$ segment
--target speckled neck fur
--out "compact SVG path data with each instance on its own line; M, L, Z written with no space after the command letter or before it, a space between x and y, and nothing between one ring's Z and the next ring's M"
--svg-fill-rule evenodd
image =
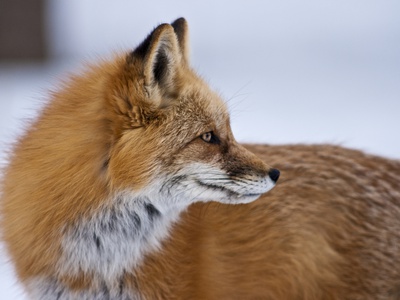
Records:
M112 205L105 209L98 210L95 214L65 230L64 237L62 241L62 255L58 264L59 276L78 277L84 274L89 274L91 280L90 287L84 290L76 291L56 280L47 278L35 279L31 285L34 290L32 294L37 299L141 299L140 295L130 289L124 287L124 275L129 273L140 265L147 253L161 248L161 241L167 237L172 224L178 219L179 214L184 208L180 206L162 205L162 201L151 201L147 197L131 198L124 196L117 196Z

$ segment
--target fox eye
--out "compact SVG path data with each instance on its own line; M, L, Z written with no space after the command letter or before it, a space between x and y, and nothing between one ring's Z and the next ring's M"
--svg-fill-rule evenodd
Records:
M205 142L212 144L219 144L220 142L220 141L216 135L211 131L209 132L207 132L201 135L201 139Z

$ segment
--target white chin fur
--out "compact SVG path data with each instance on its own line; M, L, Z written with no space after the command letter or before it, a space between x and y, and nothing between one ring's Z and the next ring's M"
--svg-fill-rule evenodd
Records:
M229 177L226 172L218 168L208 165L199 163L195 163L186 167L179 172L179 176L185 178L177 184L174 180L176 185L173 192L177 195L183 196L191 202L202 201L202 202L213 201L232 204L249 203L257 199L263 194L269 191L275 186L275 182L268 176L264 177L253 175L238 177Z
M250 203L258 199L261 195L262 194L257 194L259 195L246 195L234 197L233 196L225 198L221 198L218 202L226 204L245 204Z

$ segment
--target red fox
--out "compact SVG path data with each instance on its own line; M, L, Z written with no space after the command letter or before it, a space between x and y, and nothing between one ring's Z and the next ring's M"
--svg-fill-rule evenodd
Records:
M170 24L161 24L133 51L90 67L84 74L72 76L59 91L54 92L38 118L15 145L2 182L1 206L3 237L19 278L31 299L376 299L400 299L400 162L328 145L304 146L239 145L231 133L229 116L225 104L189 66L188 23L181 18Z

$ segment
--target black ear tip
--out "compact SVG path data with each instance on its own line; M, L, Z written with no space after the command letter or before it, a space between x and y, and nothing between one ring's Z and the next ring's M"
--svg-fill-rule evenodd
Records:
M181 17L177 19L172 23L170 24L174 27L179 26L185 26L183 25L187 24L187 22L185 18Z
M178 38L184 36L186 31L187 31L187 26L188 28L187 21L182 17L177 19L172 23L171 22L172 28L173 26L175 32L178 36Z

